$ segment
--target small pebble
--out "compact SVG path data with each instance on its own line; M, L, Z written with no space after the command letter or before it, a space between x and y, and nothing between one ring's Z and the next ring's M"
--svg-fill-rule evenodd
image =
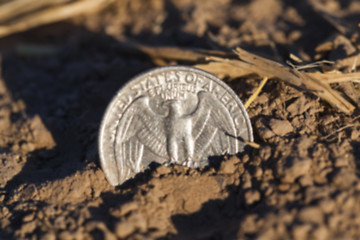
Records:
M299 225L295 225L292 230L292 234L295 240L301 240L308 239L308 237L307 237L311 228L311 225L309 224L303 224Z
M293 128L289 121L285 120L273 119L271 119L269 124L271 129L276 135L280 136L284 136L289 133L295 130Z
M254 203L259 201L261 197L260 192L256 190L248 190L250 191L246 191L245 196L245 200L247 205L250 205Z
M309 207L306 207L300 210L299 215L298 215L300 220L301 220L305 223L309 222L310 223L322 224L324 220L324 217L322 212L320 208L318 207L313 206Z
M254 177L257 178L261 178L263 174L263 170L259 167L256 167L254 174Z
M120 221L122 222L118 222L115 226L115 234L120 238L125 238L127 237L135 231L135 227L130 223L126 221Z
M329 232L327 228L323 225L322 225L318 227L312 232L311 236L312 235L314 239L319 240L326 240L330 238L328 238L329 236Z
M335 209L336 205L335 207L335 202L333 200L329 199L325 199L321 201L320 201L319 205L322 211L327 214L332 212Z
M308 174L311 166L312 162L310 158L296 157L288 157L284 162L280 162L277 169L282 182L287 183L293 183L296 179L300 177Z

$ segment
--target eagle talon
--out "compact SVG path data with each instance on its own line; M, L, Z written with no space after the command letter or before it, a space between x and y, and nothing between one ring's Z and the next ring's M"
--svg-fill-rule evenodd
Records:
M185 166L192 168L198 168L199 166L199 162L194 160L195 159L189 158L183 162L182 165Z
M192 167L194 168L198 168L199 166L199 162L195 161L192 161Z
M193 163L191 160L187 160L187 166L191 168L193 164Z
M191 160L189 159L185 159L187 160L183 160L185 161L181 164L182 166L191 167Z

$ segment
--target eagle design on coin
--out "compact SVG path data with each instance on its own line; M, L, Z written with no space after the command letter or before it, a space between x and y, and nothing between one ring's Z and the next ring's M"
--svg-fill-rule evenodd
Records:
M243 150L244 146L243 140L252 141L252 131L249 119L244 107L233 91L223 82L207 72L189 67L174 66L158 68L136 77L120 90L109 106L102 122L99 137L99 149L101 164L110 183L115 186L122 183L148 167L150 163L155 162L162 164L179 164L194 168L208 165L208 157L229 154L235 154Z

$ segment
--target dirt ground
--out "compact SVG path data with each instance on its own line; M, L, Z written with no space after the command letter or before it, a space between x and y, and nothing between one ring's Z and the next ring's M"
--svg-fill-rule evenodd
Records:
M116 189L108 184L100 167L97 151L97 138L100 121L107 105L117 90L134 75L156 66L151 59L124 51L122 42L136 42L153 46L170 46L228 50L239 46L249 51L281 62L292 61L290 54L296 55L306 63L322 60L335 61L327 66L346 72L359 70L355 61L359 55L359 46L351 40L313 8L310 1L272 0L209 0L205 1L175 0L119 0L101 12L42 27L0 39L1 64L0 97L0 239L188 239L360 239L360 135L359 104L352 115L343 114L313 95L299 91L277 80L270 80L248 110L254 130L255 141L260 145L260 149L248 148L237 156L228 156L203 169L195 170L180 166L154 166ZM359 34L360 2L347 0L319 0L323 7L354 28ZM226 80L244 102L251 96L261 81L257 76ZM331 84L334 89L345 91L351 85L354 94L346 98L355 105L359 103L359 83ZM346 61L355 56L350 64Z

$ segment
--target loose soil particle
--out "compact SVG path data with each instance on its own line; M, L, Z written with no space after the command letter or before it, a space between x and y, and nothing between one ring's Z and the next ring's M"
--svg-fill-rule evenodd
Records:
M285 120L273 119L271 119L269 124L271 129L276 135L280 136L284 136L289 133L293 131L293 128L289 121Z

